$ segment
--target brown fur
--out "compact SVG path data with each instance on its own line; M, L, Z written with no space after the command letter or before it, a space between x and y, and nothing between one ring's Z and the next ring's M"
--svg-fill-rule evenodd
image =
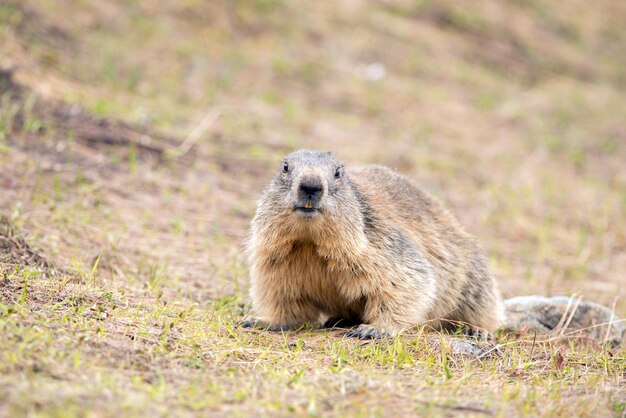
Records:
M428 321L433 326L444 327L456 321L468 324L471 329L496 330L503 322L502 306L496 282L489 272L483 255L476 243L441 204L406 178L384 167L370 166L346 169L329 153L298 151L288 156L259 202L247 243L251 275L253 308L258 317L247 320L243 326L256 326L275 330L296 328L305 323L320 324L328 317L342 318L362 324L348 335L363 338L377 338L390 335Z

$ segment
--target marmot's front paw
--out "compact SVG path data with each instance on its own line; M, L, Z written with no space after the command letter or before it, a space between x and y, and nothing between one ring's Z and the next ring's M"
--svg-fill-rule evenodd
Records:
M361 324L361 321L358 321L341 317L330 317L322 326L322 328L350 328Z
M472 327L471 326L467 326L462 328L461 333L463 335L470 338L481 341L490 341L494 339L493 335L488 331L484 329Z
M361 324L355 329L350 331L345 335L348 337L358 338L363 340L368 339L379 339L392 337L396 334L393 332L374 327L370 325L365 324Z
M271 324L261 319L250 317L245 319L241 323L241 327L272 331L289 331L297 329L303 325L277 325Z
M241 321L240 326L243 328L247 328L264 329L268 328L268 324L266 324L260 320L255 318L250 317Z

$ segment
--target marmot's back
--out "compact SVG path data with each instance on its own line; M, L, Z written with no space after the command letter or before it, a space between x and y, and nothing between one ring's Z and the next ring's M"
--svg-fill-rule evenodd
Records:
M489 272L481 250L473 238L466 233L450 212L446 210L440 202L405 177L383 166L363 166L349 169L348 173L352 182L370 204L376 218L388 228L399 228L409 235L414 243L425 255L433 267L436 286L436 302L428 315L431 320L435 318L446 318L452 321L481 322L475 312L492 311L491 329L502 320L502 309L496 283ZM468 305L473 309L462 309Z
M374 207L384 208L389 211L384 216L392 216L400 222L422 222L426 227L431 226L434 222L461 229L459 225L438 200L417 186L406 177L386 167L377 165L350 167L348 173L352 182L374 203Z

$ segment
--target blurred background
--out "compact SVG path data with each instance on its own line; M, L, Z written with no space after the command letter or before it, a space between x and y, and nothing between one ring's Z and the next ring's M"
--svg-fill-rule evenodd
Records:
M626 253L626 3L612 0L562 2L531 0L505 1L343 1L309 2L273 0L159 1L2 0L0 7L1 124L0 129L0 210L32 235L39 247L61 266L79 265L86 269L99 257L102 280L133 293L147 279L158 292L202 302L222 294L246 295L247 273L240 249L260 191L272 175L282 155L299 148L329 149L349 164L386 164L414 179L444 201L485 247L506 297L525 294L578 294L611 306L618 295L617 313L626 314L625 287Z

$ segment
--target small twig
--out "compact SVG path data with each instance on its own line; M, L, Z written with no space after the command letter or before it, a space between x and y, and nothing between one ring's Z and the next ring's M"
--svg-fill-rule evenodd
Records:
M550 342L555 341L563 337L565 337L588 330L589 329L600 327L610 324L618 323L622 322L626 322L626 319L618 319L614 320L611 320L611 321L593 325L591 326L578 329L569 332L547 340L543 341L544 342Z
M560 335L563 335L564 332L567 328L571 322L582 300L582 299L578 298L580 299L576 299L576 303L573 308L572 311L566 321L562 326L562 327L559 331ZM567 314L567 309L566 312Z
M592 328L602 327L608 324L613 324L622 322L626 322L626 319L618 319L608 322L597 324L591 326L578 329L562 334L560 334L555 337L537 341L535 333L533 340L523 339L508 342L503 344L499 344L477 357L480 358L484 357L491 352L507 346L518 344L522 344L527 343L535 344L535 342L543 343L547 343L556 341Z
M617 295L614 299L611 312L611 315L609 319L611 321L607 327L607 329L604 340L605 344L608 341L610 333L612 323L614 322L612 321L615 316L614 314L618 298Z
M552 329L554 330L559 331L563 328L563 325L567 319L570 307L575 300L577 300L577 295L575 292L570 298L564 312L556 326Z
M220 116L220 111L216 108L211 108L201 121L193 128L189 134L181 144L175 148L168 151L169 155L175 158L185 155L202 136Z
M535 329L533 336L533 339L530 353L529 357L532 358L532 357L534 350L537 338L537 333Z
M489 354L494 351L498 351L502 348L511 345L517 344L522 342L521 340L519 341L514 341L502 344L498 344L490 349L486 351L478 356L477 355L477 359L481 359Z
M478 407L468 406L456 405L434 404L434 406L443 409L451 410L455 411L471 413L488 415L490 416L494 415L494 412L490 410Z

